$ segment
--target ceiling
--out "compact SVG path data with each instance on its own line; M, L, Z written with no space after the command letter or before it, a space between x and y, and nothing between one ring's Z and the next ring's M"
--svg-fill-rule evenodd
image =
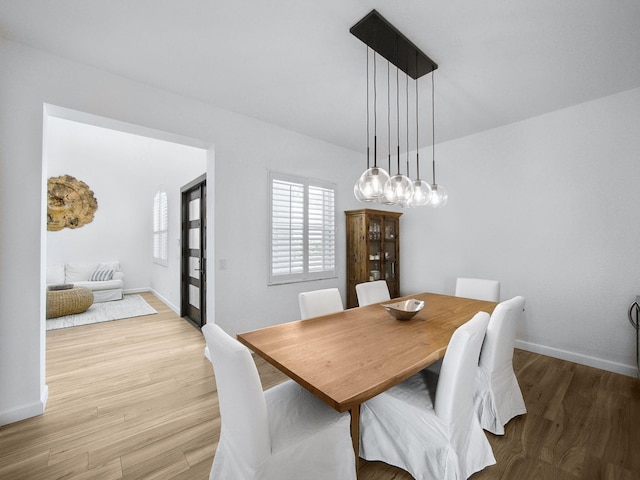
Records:
M640 86L640 3L636 0L539 0L535 1L473 0L83 0L0 0L0 37L14 41L114 73L127 78L285 127L353 150L364 151L366 143L366 48L348 29L374 8L440 66L435 75L436 142L446 141ZM420 81L420 145L430 145L430 74ZM378 83L386 87L386 62L378 63ZM377 114L386 117L386 93ZM386 137L386 118L379 119L385 130L377 134Z

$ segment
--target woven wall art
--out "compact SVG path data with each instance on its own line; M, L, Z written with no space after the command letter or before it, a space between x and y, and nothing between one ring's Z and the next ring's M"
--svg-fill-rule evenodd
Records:
M52 177L48 179L48 198L47 221L47 230L52 231L57 231L66 227L72 229L79 228L89 223L93 220L98 204L93 192L87 184L69 175L64 175L57 177Z

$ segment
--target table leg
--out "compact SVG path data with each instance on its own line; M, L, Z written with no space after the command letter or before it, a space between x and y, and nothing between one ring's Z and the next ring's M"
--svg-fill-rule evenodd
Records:
M359 426L360 408L360 404L359 404L350 409L351 421L351 431L352 443L355 455L356 468L356 472L358 471L359 459Z

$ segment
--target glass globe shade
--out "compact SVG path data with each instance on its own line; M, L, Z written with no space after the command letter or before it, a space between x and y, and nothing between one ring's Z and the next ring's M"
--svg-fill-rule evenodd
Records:
M411 197L411 198L401 203L400 206L404 208L412 208L416 207L415 201L414 200L414 196ZM414 194L415 196L415 191Z
M389 177L388 173L384 169L377 167L373 167L364 172L358 181L357 185L360 192L365 201L376 201L381 199L384 195L384 187Z
M446 189L441 185L433 184L431 187L432 191L432 195L430 200L429 205L436 208L443 206L447 203L448 197L448 193Z
M354 185L353 192L355 197L358 201L363 202L369 203L375 201L372 199L366 199L363 195L358 187L358 183L357 181Z
M411 206L423 206L428 204L431 199L432 195L432 189L430 185L426 182L419 179L413 182L414 186L414 192L413 196L411 200Z
M408 202L413 195L414 189L413 183L410 178L404 175L395 175L387 181L384 188L384 192L386 199L395 204L402 205Z
M397 202L393 201L386 196L386 192L385 195L378 200L381 203L385 205L395 205L396 203Z

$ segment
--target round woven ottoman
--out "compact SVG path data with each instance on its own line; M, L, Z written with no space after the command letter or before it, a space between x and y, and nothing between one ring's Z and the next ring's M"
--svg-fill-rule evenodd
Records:
M94 297L92 291L85 287L72 287L74 288L63 290L47 290L47 296L46 319L85 312L93 303Z

